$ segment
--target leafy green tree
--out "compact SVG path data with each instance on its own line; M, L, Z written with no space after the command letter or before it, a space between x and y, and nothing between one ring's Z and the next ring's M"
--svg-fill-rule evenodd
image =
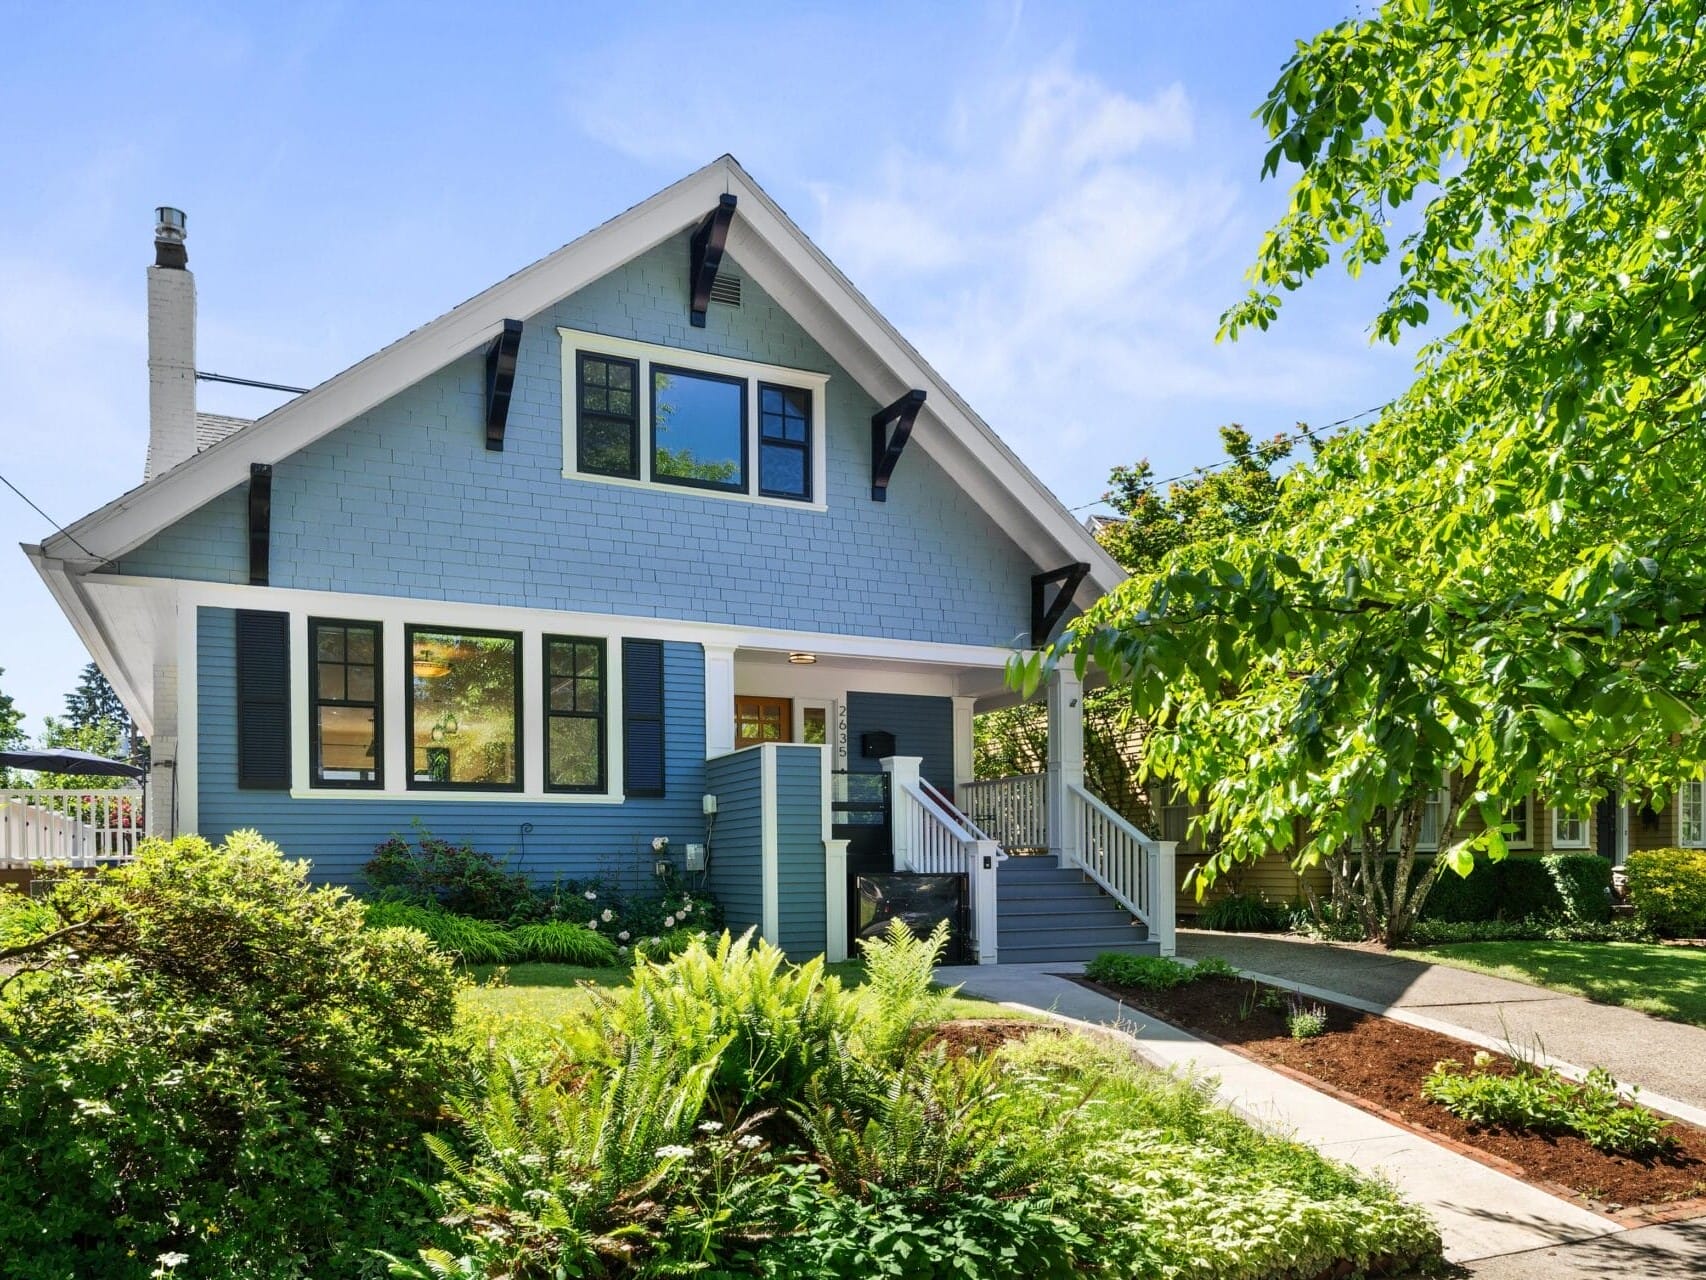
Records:
M1278 470L1290 456L1293 442L1283 435L1257 443L1243 427L1232 423L1219 429L1227 460L1160 486L1147 459L1113 469L1106 500L1117 516L1100 523L1096 539L1129 571L1152 569L1168 551L1262 523L1271 513L1279 492ZM1123 689L1094 690L1083 698L1085 773L1087 786L1129 820L1154 831L1156 826L1143 776L1144 723L1133 718ZM977 776L986 778L1041 772L1047 764L1047 715L1043 704L1031 702L978 717L973 755Z
M22 729L24 714L17 706L10 695L0 690L0 750L15 748L24 744L26 737ZM13 785L14 777L9 770L0 766L0 786ZM4 669L0 667L0 675L4 675Z
M1074 628L1060 652L1108 670L1154 727L1147 760L1157 773L1203 795L1222 843L1215 869L1295 844L1300 863L1329 865L1341 903L1386 943L1402 941L1439 875L1506 854L1502 815L1531 793L1585 813L1611 778L1659 800L1706 764L1706 734L1695 708L1706 689L1706 432L1700 428L1706 383L1706 56L1700 0L1585 0L1580 4L1395 0L1299 46L1259 112L1274 141L1264 171L1299 166L1290 211L1262 242L1249 295L1223 318L1230 337L1274 323L1283 298L1337 259L1353 275L1382 263L1394 279L1372 322L1375 336L1394 341L1441 310L1449 327L1423 347L1414 384L1366 428L1333 441L1288 476L1266 525L1167 553L1153 572L1138 574ZM1418 862L1416 845L1431 824L1444 856ZM1388 889L1380 866L1390 848L1396 868ZM1471 811L1486 829L1463 835ZM1042 662L1016 674L1034 683Z

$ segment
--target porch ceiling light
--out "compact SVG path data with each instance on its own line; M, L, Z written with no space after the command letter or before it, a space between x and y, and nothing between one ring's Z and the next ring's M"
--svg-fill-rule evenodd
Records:
M816 654L805 652L791 652L788 656L789 663L799 665L810 665L816 663L817 658Z

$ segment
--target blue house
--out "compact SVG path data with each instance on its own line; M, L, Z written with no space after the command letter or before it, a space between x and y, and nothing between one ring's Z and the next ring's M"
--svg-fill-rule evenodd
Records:
M1083 788L1079 685L1069 673L1051 682L1048 773L973 783L973 715L1012 702L1003 666L1123 576L1084 528L729 156L725 156L252 423L196 412L195 300L182 213L161 209L149 279L150 449L145 482L27 552L153 746L147 821L156 834L257 828L330 882L356 882L376 843L413 825L502 854L536 877L652 874L659 859L718 894L730 917L799 953L844 954L861 921L849 886L859 875L898 871L960 877L976 959L1067 959L1114 947L1172 950L1173 851L1131 827Z

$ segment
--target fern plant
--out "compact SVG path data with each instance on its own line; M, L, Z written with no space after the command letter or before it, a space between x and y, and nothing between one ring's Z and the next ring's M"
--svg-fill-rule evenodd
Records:
M941 920L928 938L920 939L899 918L891 920L886 937L863 941L866 981L860 993L866 1002L858 1036L867 1055L880 1062L896 1062L921 1044L930 1027L946 1018L948 1006L958 988L947 990L934 985L934 971L949 940L948 923Z

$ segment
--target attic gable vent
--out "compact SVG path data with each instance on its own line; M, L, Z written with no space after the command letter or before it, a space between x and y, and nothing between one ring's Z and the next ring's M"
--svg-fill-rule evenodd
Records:
M742 281L740 277L719 273L713 279L709 295L712 302L739 307L741 303Z

